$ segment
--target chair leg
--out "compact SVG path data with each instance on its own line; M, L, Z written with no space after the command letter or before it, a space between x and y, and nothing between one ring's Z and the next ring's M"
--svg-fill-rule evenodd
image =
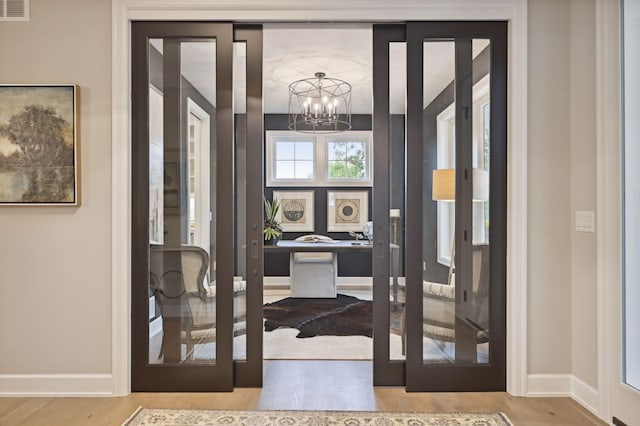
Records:
M401 314L400 322L401 342L401 350L402 355L406 355L406 326L405 328L406 320L406 310L405 306L403 306Z
M186 336L186 357L184 357L188 360L193 360L193 353L194 347L193 343L191 339L191 331L187 329Z
M162 337L159 353L158 356L158 360L159 360L164 357L164 353L165 339L164 332L163 330Z

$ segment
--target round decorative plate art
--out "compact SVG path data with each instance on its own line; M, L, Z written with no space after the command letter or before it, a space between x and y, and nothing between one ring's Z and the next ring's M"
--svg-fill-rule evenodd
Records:
M285 200L282 205L283 213L283 222L294 223L300 222L304 215L305 209L305 200L301 199L293 199L291 200Z
M359 220L360 200L354 199L338 199L336 202L336 223L357 223Z

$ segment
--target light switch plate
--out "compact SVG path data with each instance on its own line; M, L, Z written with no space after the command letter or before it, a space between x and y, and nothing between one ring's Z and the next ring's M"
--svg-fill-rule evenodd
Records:
M577 232L595 232L595 211L576 211L576 219L575 223L576 223L575 227Z

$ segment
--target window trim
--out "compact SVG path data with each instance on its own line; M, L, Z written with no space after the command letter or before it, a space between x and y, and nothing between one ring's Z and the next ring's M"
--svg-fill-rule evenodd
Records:
M455 132L455 104L454 102L437 115L437 169L455 168ZM453 231L455 228L455 206L454 202L450 202L436 201L437 205L437 262L443 265L450 266L451 262L451 246L454 238Z
M437 169L455 168L455 101L436 115L437 125ZM437 250L437 262L448 267L451 263L451 246L454 240L455 218L455 202L437 202L437 241L436 246ZM488 73L473 85L473 133L472 140L474 151L473 155L474 161L473 167L478 167L478 158L483 152L484 139L480 136L483 132L483 106L490 103L490 74ZM476 231L475 219L472 240L474 244L482 243L488 239L483 227L481 232ZM474 204L474 210L484 213L484 202L482 209Z
M324 172L328 186L338 186L342 184L349 186L371 186L372 182L372 161L371 132L367 131L352 131L339 134L332 134L323 137L324 150L325 156L323 163ZM344 142L342 141L364 143L365 147L365 177L361 179L355 178L330 178L328 175L329 164L328 153L328 144L334 142ZM349 137L344 136L346 133Z
M372 186L373 151L372 146L372 132L368 130L364 131L347 131L339 134L331 133L324 133L308 134L287 130L266 131L265 167L266 171L265 181L267 187L368 187ZM275 175L276 169L276 143L283 140L308 141L314 141L314 179L276 179ZM328 142L340 141L341 139L359 142L365 142L365 179L328 179Z
M292 134L292 132L276 132L266 131L266 137L267 142L265 151L266 155L266 182L267 186L313 186L318 177L317 158L317 140L312 136L299 133ZM301 178L293 179L276 179L275 175L276 171L276 148L277 142L286 142L284 141L299 142L311 142L314 144L313 173L314 177L310 179Z

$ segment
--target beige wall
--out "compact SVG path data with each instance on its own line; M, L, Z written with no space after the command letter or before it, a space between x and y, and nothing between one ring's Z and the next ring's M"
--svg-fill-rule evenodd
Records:
M595 0L571 0L570 7L570 94L571 98L570 113L570 120L571 216L571 298L572 320L571 326L572 342L572 373L592 387L597 388L597 304L596 233L575 232L575 210L596 211L596 154L595 45Z
M111 29L110 0L31 0L31 23L0 23L0 83L78 83L81 89L82 205L77 208L53 207L3 207L0 211L0 263L2 296L0 302L0 374L71 373L109 373L111 344L111 230L110 221ZM529 155L529 374L573 374L595 387L595 235L573 232L573 211L595 209L593 0L529 0Z
M75 373L111 373L111 367L111 127L111 2L107 0L96 1L68 0L31 0L31 22L0 23L0 83L75 83L80 86L82 198L80 207L0 207L0 374Z
M575 232L575 210L595 210L596 200L595 93L595 0L529 0L529 61L528 68L529 86L528 144L529 190L529 333L529 374L572 374L592 387L597 387L596 312L596 233Z
M528 212L529 216L528 235L528 285L529 333L528 366L529 374L569 374L571 370L571 241L570 198L570 79L569 2L565 0L533 0L529 2L528 77Z

